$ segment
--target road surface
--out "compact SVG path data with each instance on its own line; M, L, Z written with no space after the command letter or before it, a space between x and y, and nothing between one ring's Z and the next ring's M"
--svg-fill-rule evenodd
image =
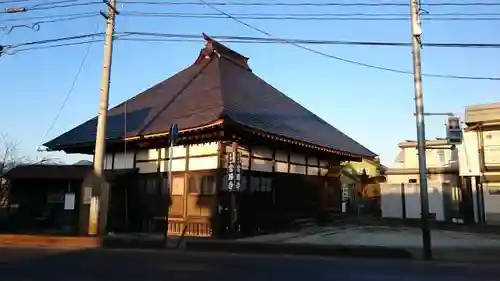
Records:
M500 268L494 264L489 265L430 263L387 260L339 259L264 255L245 255L214 253L173 252L130 250L77 250L69 251L42 249L0 247L0 280L31 280L44 281L63 280L67 281L78 280L106 281L113 280L126 281L130 280L145 281L161 280L178 281L200 281L204 280L231 281L272 281L281 280L292 281L315 280L355 281L448 280L479 280L483 281L500 280Z

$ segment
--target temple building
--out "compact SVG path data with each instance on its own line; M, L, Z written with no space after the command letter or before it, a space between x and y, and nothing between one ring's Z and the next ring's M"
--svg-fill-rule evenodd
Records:
M230 235L248 235L285 229L296 226L299 220L326 221L341 211L341 161L360 161L364 158L373 159L376 154L338 130L257 76L248 65L248 58L203 34L206 43L194 63L182 71L109 110L105 168L115 175L112 183L107 229L114 232L162 232L162 219L168 218L168 235L223 237ZM44 144L52 151L93 154L95 142L97 121L96 117ZM177 124L179 128L178 141L172 152L172 187L168 189L169 131L171 124ZM78 200L82 205L89 204L83 191Z

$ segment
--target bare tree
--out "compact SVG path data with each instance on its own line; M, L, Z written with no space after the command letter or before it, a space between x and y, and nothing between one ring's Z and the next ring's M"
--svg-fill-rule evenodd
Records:
M18 143L9 138L4 132L3 134L0 134L0 175L19 164L22 160L17 158Z
M0 133L0 175L4 174L4 173L18 165L23 164L33 164L42 163L46 164L57 163L57 159L46 157L42 157L41 159L33 160L28 157L19 155L18 150L19 142L12 140L8 135L4 133Z

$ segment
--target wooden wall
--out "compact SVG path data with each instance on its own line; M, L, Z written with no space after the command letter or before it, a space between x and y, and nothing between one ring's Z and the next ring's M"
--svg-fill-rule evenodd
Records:
M242 220L245 213L248 221L261 221L272 213L280 213L282 218L294 212L306 215L306 210L330 210L333 203L322 203L323 197L335 196L329 193L325 179L332 161L321 159L314 155L306 155L284 150L275 150L260 146L248 147L241 145L237 148L241 154L243 174L241 188L251 192L240 196ZM212 142L204 144L174 147L172 160L173 182L169 212L169 234L181 234L183 230L187 229L186 235L201 236L212 236L211 217L216 207L216 176L218 167L223 174L228 162L228 152L232 151L231 144L221 144L223 156L219 164L218 153L219 143ZM129 195L136 201L142 201L143 208L151 209L153 205L161 206L166 200L164 190L157 189L166 187L165 183L154 185L158 180L165 181L168 168L168 148L108 153L105 160L105 168L114 170L135 168L139 169L138 183L133 188L143 190L141 194ZM142 217L157 217L162 215L161 207L156 207L159 211L149 212ZM217 202L227 206L229 198L224 194L220 194ZM225 176L221 183L221 193L227 192L227 180ZM256 217L255 208L258 204L261 215ZM275 220L267 223L271 225L275 224ZM318 204L326 205L321 209ZM149 203L156 200L160 203ZM193 182L196 190L193 190Z

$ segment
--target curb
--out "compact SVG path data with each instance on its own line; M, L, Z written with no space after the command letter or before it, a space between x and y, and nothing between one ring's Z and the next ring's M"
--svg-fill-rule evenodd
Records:
M69 248L77 249L92 248L96 248L100 247L99 239L94 238L90 237L77 237L59 236L25 235L18 235L2 234L0 237L0 245L5 246L37 247L45 247L66 249Z
M409 260L413 259L413 255L407 250L402 248L384 247L360 246L332 245L293 244L289 243L263 243L253 242L223 241L186 241L186 250L190 251L211 252L245 253L254 254L279 254L302 255L328 256L331 257L348 257L369 258L392 259L404 259Z

